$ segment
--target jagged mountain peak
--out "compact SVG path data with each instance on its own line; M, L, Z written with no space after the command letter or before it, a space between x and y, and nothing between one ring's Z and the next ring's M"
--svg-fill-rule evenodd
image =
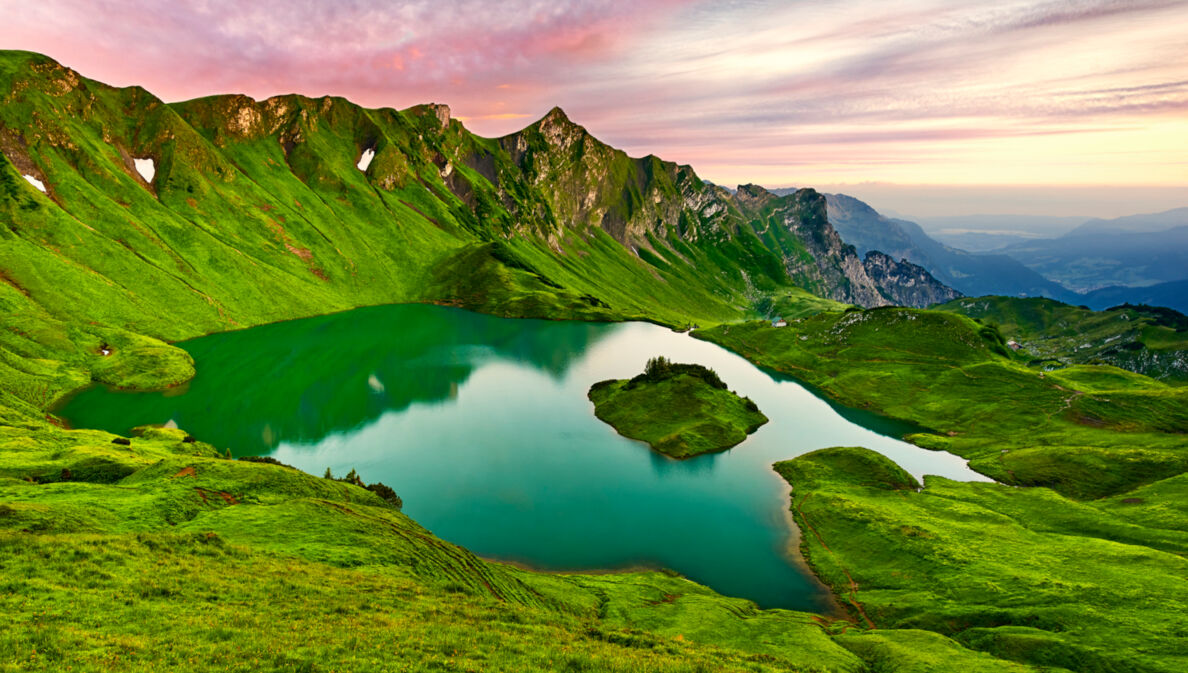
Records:
M549 112L536 122L525 129L520 134L532 130L539 131L551 145L567 147L580 138L592 137L584 127L572 121L566 113L558 106L554 106Z
M498 138L499 142L511 151L518 162L528 148L533 145L540 145L537 139L543 139L545 145L560 149L566 150L580 142L591 142L608 151L613 149L596 140L584 127L573 122L559 106L554 106L541 118L520 130Z
M560 106L553 106L536 124L557 124L578 126Z
M443 128L448 127L451 120L451 110L448 105L439 103L429 103L412 106L405 111L418 116L431 115L435 116Z
M744 185L738 185L734 193L733 198L740 207L745 208L761 208L780 197L772 193L760 185L752 184L746 184Z

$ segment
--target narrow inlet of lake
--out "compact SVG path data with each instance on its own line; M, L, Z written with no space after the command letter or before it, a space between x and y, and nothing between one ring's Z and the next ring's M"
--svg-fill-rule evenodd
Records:
M388 483L404 500L404 512L440 537L485 556L554 571L645 567L670 568L721 593L751 599L761 606L821 611L831 603L828 594L800 564L787 515L787 486L771 469L772 463L828 446L865 446L887 455L916 476L934 474L961 480L984 480L955 455L924 450L894 438L906 428L835 408L793 381L761 369L718 346L647 323L608 324L504 319L438 306L404 305L374 307L209 336L178 344L194 356L198 375L183 389L152 393L121 393L97 387L79 393L60 412L72 425L125 433L137 425L174 423L215 446L231 448L235 455L267 455L319 476L329 467L336 476L355 468L366 481ZM730 451L677 462L655 453L645 444L624 438L595 417L586 390L598 380L633 377L656 355L712 367L731 389L754 400L771 421Z

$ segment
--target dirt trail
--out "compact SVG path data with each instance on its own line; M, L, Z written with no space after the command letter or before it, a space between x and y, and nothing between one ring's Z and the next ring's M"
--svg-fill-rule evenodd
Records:
M865 611L861 604L855 596L859 586L842 564L836 563L846 577L849 584L849 590L846 601L854 607L869 629L877 628ZM809 522L802 509L802 505L812 494L807 494L798 504L793 498L793 504L800 519L825 550L833 556L836 562L836 557L817 530Z
M204 504L208 504L210 495L216 495L223 500L226 505L235 505L239 504L239 500L235 496L228 492L224 491L209 491L200 487L196 487L195 489Z
M1061 414L1070 409L1077 398L1085 394L1083 391L1072 391L1072 394L1065 399L1062 407L1050 413L1046 414L1049 420ZM1058 386L1054 386L1058 389L1065 392L1069 392L1068 389Z

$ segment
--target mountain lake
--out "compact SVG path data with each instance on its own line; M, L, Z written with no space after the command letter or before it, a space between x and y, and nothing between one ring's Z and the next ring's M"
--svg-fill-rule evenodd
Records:
M94 386L76 395L58 412L73 425L127 434L134 426L171 423L234 455L266 455L319 476L328 468L338 477L355 468L367 483L382 481L402 496L405 513L440 537L488 558L550 571L670 568L723 594L751 599L761 606L829 612L831 595L800 562L797 533L788 513L789 489L770 465L827 446L862 446L882 452L917 477L930 473L958 480L985 480L955 455L925 450L897 439L912 428L863 412L832 405L789 378L757 367L721 347L656 325L504 319L431 304L372 307L207 336L178 344L194 356L198 374L187 385L162 392L127 393ZM595 417L586 392L597 380L634 377L656 355L713 368L731 389L754 400L771 421L729 451L677 462L652 451L646 444L622 437Z

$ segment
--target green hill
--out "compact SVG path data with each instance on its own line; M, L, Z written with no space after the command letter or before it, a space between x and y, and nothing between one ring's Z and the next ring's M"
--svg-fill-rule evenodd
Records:
M999 328L1005 337L1015 341L1033 366L1049 369L1075 364L1102 365L1124 369L1171 382L1188 382L1188 317L1173 310L1159 307L1122 305L1098 312L1043 298L980 297L958 299L934 308L962 314Z
M596 383L590 388L588 396L595 406L595 415L612 426L622 435L647 442L653 449L673 458L684 458L724 450L736 445L769 420L749 398L742 398L728 389L714 371L697 365L673 363L662 357L650 359L645 372L629 380L609 380Z

